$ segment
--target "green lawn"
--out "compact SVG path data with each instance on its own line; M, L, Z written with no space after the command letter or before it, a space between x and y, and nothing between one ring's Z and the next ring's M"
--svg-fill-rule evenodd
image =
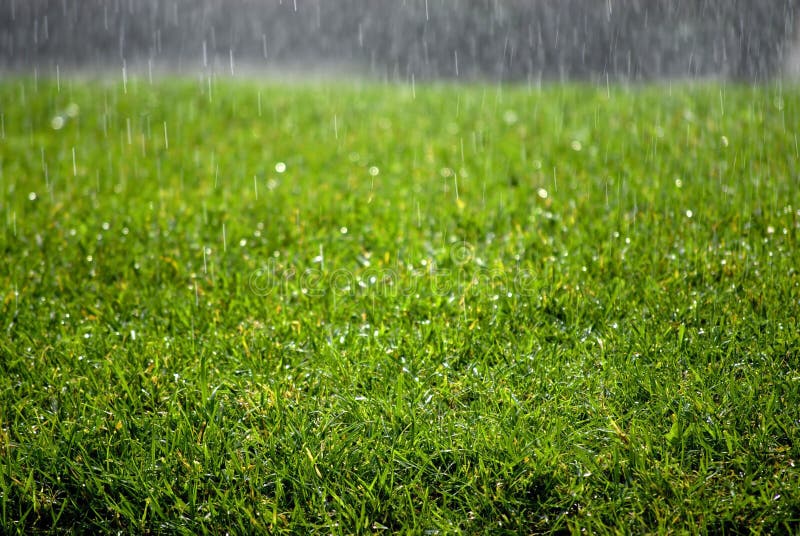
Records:
M451 534L570 532L785 532L800 525L800 88L693 85L633 87L382 86L377 84L286 85L253 81L128 79L127 83L12 79L0 83L0 364L0 533L39 531L377 533Z

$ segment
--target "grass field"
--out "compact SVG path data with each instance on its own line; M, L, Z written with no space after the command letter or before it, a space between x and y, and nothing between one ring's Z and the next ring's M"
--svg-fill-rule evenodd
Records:
M788 532L800 526L800 167L800 90L777 86L527 87L389 86L354 84L295 85L252 81L130 80L119 82L7 79L0 86L0 362L0 520L3 533L40 531L377 533L704 532Z

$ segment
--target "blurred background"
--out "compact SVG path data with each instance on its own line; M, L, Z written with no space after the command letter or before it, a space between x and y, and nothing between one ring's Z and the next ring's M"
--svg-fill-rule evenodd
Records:
M60 72L130 69L176 73L211 72L218 74L325 73L336 76L356 74L388 81L448 79L507 81L580 80L599 82L709 77L755 82L798 74L798 0L1 0L0 5L0 67L5 71L24 71L53 76L57 66Z

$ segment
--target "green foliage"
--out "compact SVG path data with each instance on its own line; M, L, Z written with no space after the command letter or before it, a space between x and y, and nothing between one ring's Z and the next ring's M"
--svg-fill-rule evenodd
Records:
M127 80L127 84L10 79L0 84L0 249L6 262L0 264L0 525L6 533L41 531L377 533L698 532L789 531L800 522L800 364L798 318L800 310L800 191L796 126L800 123L800 92L779 87L665 86L634 88L609 87L293 86L252 82Z

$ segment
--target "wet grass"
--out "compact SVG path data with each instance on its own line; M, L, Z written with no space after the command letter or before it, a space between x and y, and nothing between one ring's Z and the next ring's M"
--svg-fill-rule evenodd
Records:
M0 84L0 292L0 523L4 533L44 531L377 533L700 532L787 532L800 523L800 247L799 93L796 89L704 86L502 88L267 85L255 82L129 81L125 84L11 79Z

